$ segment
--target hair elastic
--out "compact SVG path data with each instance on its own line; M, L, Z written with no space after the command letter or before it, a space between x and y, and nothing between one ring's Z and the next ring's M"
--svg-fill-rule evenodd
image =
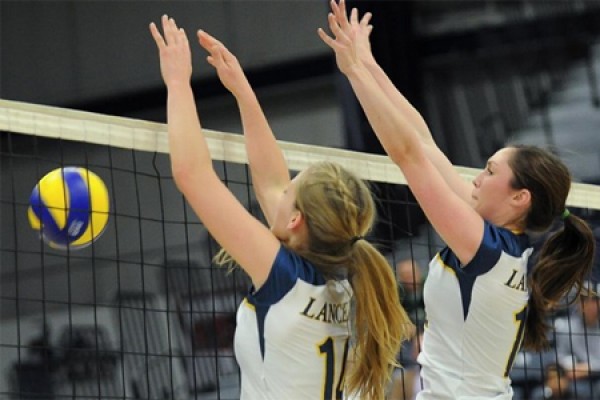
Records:
M359 240L365 239L363 238L365 237L361 235L357 235L357 236L352 237L350 241L351 243L349 244L353 245Z
M568 216L569 218L570 212L568 209L565 209L562 214L561 216L561 220L562 218L563 220L567 218Z

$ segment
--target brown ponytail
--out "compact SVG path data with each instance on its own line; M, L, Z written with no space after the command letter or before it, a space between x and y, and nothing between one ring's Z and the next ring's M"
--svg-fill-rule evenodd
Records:
M548 236L538 253L534 255L536 262L531 268L528 280L530 295L524 340L524 348L538 351L548 347L547 333L548 327L546 322L549 312L574 288L576 295L574 300L578 299L584 281L591 272L595 243L591 229L582 219L565 211L566 200L571 187L571 176L565 164L555 155L550 152L534 146L513 145L515 151L509 162L514 176L512 187L516 189L526 188L531 194L531 206L525 218L526 229L536 232L545 232L558 218L562 218L562 226Z
M595 243L592 231L585 221L574 215L569 215L564 220L564 225L562 229L550 235L541 248L537 263L533 267L529 283L530 293L529 312L526 324L524 343L525 348L536 351L546 349L549 345L546 333L548 329L546 321L548 314L564 296L574 289L576 294L572 301L578 298L582 290L583 281L589 277L592 267Z

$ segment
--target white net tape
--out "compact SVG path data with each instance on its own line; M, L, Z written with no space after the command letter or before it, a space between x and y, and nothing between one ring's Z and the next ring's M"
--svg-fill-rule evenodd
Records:
M54 107L31 104L0 99L0 130L43 137L111 146L142 151L168 153L168 138L165 124ZM366 180L401 184L407 183L400 170L388 157L333 148L279 141L280 145L283 150L289 166L292 170L302 170L314 162L326 160L337 162ZM213 159L237 163L247 163L243 135L227 133L206 129L204 130ZM592 209L600 209L600 186L575 183L567 200L568 206ZM457 170L464 179L472 180L479 171L478 169L456 166Z

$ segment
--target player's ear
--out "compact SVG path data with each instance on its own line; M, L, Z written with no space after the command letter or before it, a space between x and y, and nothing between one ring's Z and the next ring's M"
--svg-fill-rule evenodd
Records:
M515 205L526 208L531 204L531 194L529 190L527 189L519 189L513 196L512 200Z
M302 225L304 224L304 217L301 211L295 209L292 213L290 220L288 224L288 229L293 230L297 229L298 228Z

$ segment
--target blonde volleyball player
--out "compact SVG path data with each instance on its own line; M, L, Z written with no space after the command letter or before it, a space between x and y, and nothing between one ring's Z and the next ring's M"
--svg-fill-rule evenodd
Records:
M283 155L276 142L255 95L235 57L218 41L206 33L198 32L199 43L209 52L208 61L216 70L221 81L237 100L245 133L247 150L256 194L270 227L265 226L246 211L215 173L207 145L203 136L190 83L192 64L188 38L172 19L164 16L162 20L163 36L154 24L149 27L159 49L162 76L168 90L167 110L169 142L173 174L177 185L211 234L251 278L253 286L238 310L235 340L235 353L242 373L241 398L262 400L303 399L341 399L345 392L361 393L366 398L381 399L401 342L412 333L412 324L400 305L392 269L381 254L365 239L374 220L374 202L365 183L338 165L331 163L317 163L291 179ZM354 362L345 366L350 352Z
M550 153L534 147L512 146L501 149L489 159L485 168L470 184L462 179L436 145L422 117L396 89L375 62L369 47L370 13L359 19L355 8L348 19L343 2L333 4L328 21L333 37L319 29L319 36L335 53L338 66L348 79L377 136L389 156L401 169L411 189L430 222L447 245L431 262L424 290L427 322L422 351L418 358L422 366L424 389L417 398L421 400L438 399L512 399L509 374L514 358L522 343L526 348L539 350L547 346L545 317L550 309L573 287L580 293L583 278L590 272L594 249L593 235L585 222L566 211L565 206L571 183L570 175L565 165ZM560 227L535 254L535 262L528 268L528 262L533 250L526 231L546 231L556 220L561 220Z

